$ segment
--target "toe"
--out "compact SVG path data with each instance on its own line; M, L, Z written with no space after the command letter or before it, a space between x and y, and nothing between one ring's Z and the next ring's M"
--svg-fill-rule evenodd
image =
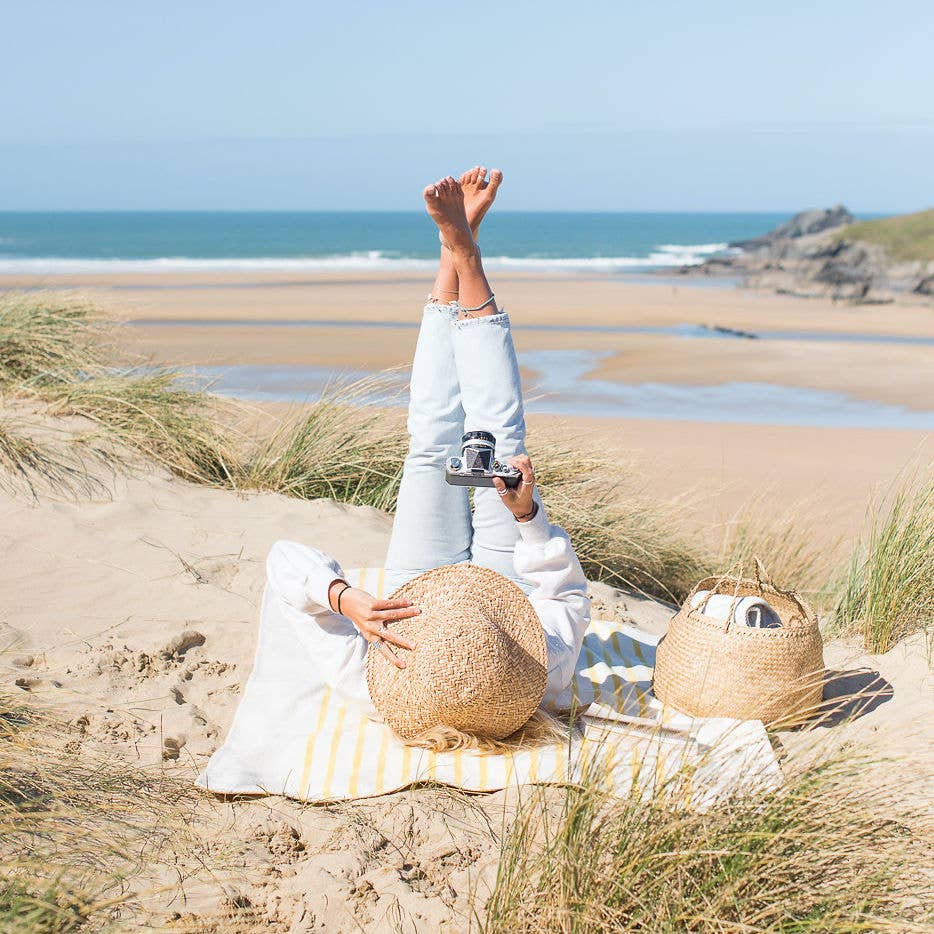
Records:
M503 173L498 169L491 169L490 174L489 185L491 190L495 192L503 180Z
M487 168L484 166L480 166L478 169L478 182L482 184L486 180Z
M430 184L426 186L423 192L424 198L427 199L436 197L438 192L436 184Z

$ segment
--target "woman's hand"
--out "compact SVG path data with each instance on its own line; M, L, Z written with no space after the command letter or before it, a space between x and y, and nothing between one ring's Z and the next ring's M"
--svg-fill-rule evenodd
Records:
M510 458L509 463L520 471L522 476L519 485L514 489L509 489L501 479L494 478L493 483L504 504L520 522L527 521L533 517L536 507L533 498L535 479L530 458L524 454Z
M336 580L329 586L328 597L331 609L337 612L338 596L340 600L340 612L349 618L367 641L399 668L406 668L406 662L393 652L388 643L410 650L415 650L415 644L387 628L388 624L419 615L422 611L407 600L379 600L364 590L346 586L346 581Z

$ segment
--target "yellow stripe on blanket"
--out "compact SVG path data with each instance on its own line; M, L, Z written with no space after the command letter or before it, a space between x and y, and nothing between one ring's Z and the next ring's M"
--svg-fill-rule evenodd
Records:
M401 744L384 724L370 720L365 714L340 702L329 690L324 690L309 718L315 725L303 746L303 755L294 772L302 776L295 796L310 801L335 800L384 794L425 780L450 784L471 791L492 791L514 784L575 780L592 757L610 749L614 758L614 781L623 793L639 781L647 786L663 782L671 776L677 748L664 755L626 742L612 743L579 739L571 746L566 743L552 743L503 755L481 754L474 750L435 753ZM662 707L650 692L656 638L623 624L596 620L589 626L570 693L584 707L596 699L617 712L661 719ZM364 568L348 572L348 579L378 596L383 596L385 569Z

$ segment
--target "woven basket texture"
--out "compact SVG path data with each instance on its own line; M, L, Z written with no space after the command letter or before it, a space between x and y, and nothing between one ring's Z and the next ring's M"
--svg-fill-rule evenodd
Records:
M367 655L367 679L370 696L381 715L402 739L409 739L440 724L491 739L503 739L522 727L536 710L544 695L547 673L547 653L542 627L534 608L518 586L491 570L465 563L433 569L402 586L390 598L410 600L423 611L421 615L391 625L395 632L417 643L413 653L393 646L393 651L405 658L408 666L400 670L381 653L371 648Z
M704 579L695 587L669 625L668 632L658 646L654 676L654 693L663 703L689 715L701 717L717 716L761 720L770 725L800 723L818 712L822 699L823 679L823 644L814 610L798 595L759 580L724 577ZM757 629L733 622L717 620L691 608L692 597L701 589L738 598L755 595L768 601L781 619L782 627Z

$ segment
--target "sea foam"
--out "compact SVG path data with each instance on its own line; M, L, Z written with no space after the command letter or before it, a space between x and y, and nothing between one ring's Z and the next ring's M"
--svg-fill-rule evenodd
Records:
M386 255L383 251L374 250L340 255L312 257L264 257L242 258L167 257L148 259L102 259L59 257L0 257L0 274L44 275L79 274L238 272L272 272L295 273L429 271L437 265L436 259ZM662 244L645 256L590 257L502 256L483 257L486 268L544 273L607 272L698 265L708 256L725 249L727 244L712 243L693 245Z

